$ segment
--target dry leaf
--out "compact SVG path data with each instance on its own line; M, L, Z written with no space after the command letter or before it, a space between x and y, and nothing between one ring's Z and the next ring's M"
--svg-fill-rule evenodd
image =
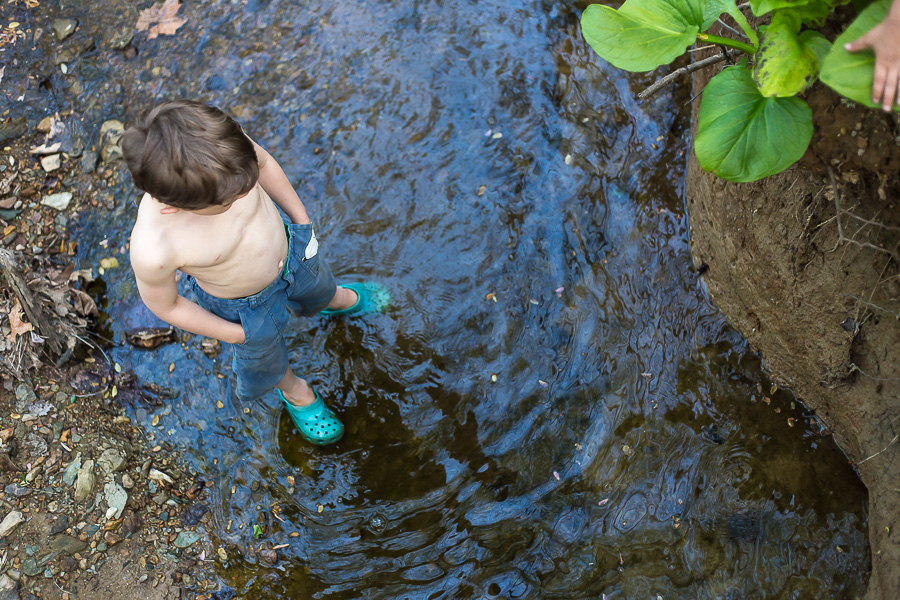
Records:
M33 330L33 324L22 321L22 308L17 298L14 306L9 314L9 318L11 330L10 334L7 335L7 339L14 342L18 335L22 335Z
M153 39L160 35L174 35L179 28L188 20L177 17L177 14L181 6L180 0L166 0L161 3L157 3L150 7L141 11L135 27L137 31L144 31L149 29L148 34L148 39Z

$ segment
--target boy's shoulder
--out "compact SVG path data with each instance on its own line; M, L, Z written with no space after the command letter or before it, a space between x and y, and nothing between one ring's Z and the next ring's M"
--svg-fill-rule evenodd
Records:
M130 238L130 252L133 264L136 257L140 263L146 261L158 264L167 262L172 256L172 248L168 228L163 220L159 218L159 208L164 206L148 194L144 194L141 200Z

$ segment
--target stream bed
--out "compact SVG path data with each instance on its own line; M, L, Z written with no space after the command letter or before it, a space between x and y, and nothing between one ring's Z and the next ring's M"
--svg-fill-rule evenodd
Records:
M109 117L129 121L161 99L197 97L231 112L251 136L278 160L298 190L314 222L323 253L339 281L376 280L391 288L394 303L386 314L361 318L297 318L289 344L294 371L309 379L347 424L345 439L323 450L302 442L274 394L244 405L234 395L229 350L208 358L196 336L148 352L124 344L125 329L160 324L140 302L127 262L128 237L139 196L127 176L97 183L109 202L80 214L71 225L85 269L118 254L123 265L102 274L111 359L177 396L158 409L137 405L130 413L155 438L183 449L212 486L210 532L229 552L219 574L239 598L396 599L566 598L763 599L852 598L861 594L869 567L865 489L834 442L799 402L769 381L758 358L712 304L691 261L682 187L690 134L686 82L645 102L634 99L656 76L624 73L600 61L580 37L579 6L546 0L525 2L388 0L366 3L204 0L181 7L187 22L170 37L137 33L128 51L114 50L116 35L131 28L140 9L102 0L67 2L60 9L80 18L79 34L97 42L48 78L48 97L29 108L36 113L57 102L85 115L88 130ZM262 565L256 549L264 540L282 547L276 567ZM78 95L52 92L71 88L72 77L81 83Z

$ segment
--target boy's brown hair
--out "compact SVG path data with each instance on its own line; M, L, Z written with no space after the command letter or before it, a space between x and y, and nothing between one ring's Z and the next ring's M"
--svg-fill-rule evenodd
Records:
M259 167L253 144L236 121L217 108L194 101L180 100L161 103L143 115L140 120L125 132L121 141L122 151L136 186L164 204L187 210L196 210L225 203L249 192L256 185L259 175Z

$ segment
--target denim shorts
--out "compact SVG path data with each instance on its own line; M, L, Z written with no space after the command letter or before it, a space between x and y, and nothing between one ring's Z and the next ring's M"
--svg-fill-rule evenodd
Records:
M223 319L242 325L245 335L245 343L233 345L233 367L237 380L236 391L240 399L245 401L260 397L275 388L289 368L287 345L284 335L289 321L288 308L307 316L313 315L327 307L336 292L336 282L329 268L320 255L312 224L286 224L285 228L288 240L288 253L282 274L261 291L251 296L234 299L223 299L210 295L199 287L193 277L187 276L187 286L193 291L200 306Z

